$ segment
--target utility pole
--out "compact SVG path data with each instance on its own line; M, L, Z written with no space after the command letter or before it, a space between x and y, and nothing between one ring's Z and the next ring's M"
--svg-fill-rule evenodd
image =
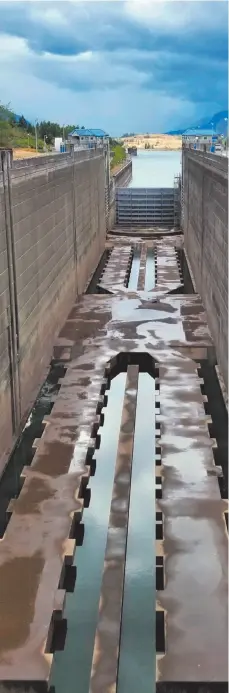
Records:
M35 123L35 135L36 149L36 153L38 150L38 141L37 126L38 122L36 118Z
M63 144L65 140L65 123L63 126Z
M225 148L227 151L228 145L228 126L227 128L226 135L226 139ZM225 116L224 120L227 124L228 122L228 118L226 117Z
M215 123L211 122L212 130L212 146L213 144L213 128L214 124Z

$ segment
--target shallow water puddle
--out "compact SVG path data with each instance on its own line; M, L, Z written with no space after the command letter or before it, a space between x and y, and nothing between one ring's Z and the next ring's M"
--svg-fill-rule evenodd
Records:
M155 617L156 603L156 581L154 542L155 534L155 382L148 374L140 373L139 378L133 459L127 548L122 623L121 645L119 665L118 684L118 693L125 693L129 691L133 693L153 693L155 682L155 667L156 647L155 643L156 621Z

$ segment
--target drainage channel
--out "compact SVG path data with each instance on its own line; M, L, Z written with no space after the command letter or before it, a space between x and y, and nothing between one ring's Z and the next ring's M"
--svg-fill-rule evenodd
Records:
M145 272L144 291L152 291L156 283L156 251L149 247L147 250L145 262ZM102 293L102 289L97 287L100 281L104 270L109 261L112 249L105 250L99 263L90 281L86 291L87 294L93 294ZM127 286L128 290L135 291L137 290L138 286L139 277L141 261L141 249L135 248L133 251L131 267Z
M211 416L212 422L209 426L209 431L211 438L215 439L217 445L213 448L213 452L216 466L222 469L221 473L218 477L219 488L222 500L228 500L228 415L227 411L221 390L215 367L207 360L203 360L199 362L199 370L198 368L199 377L203 378L204 385L201 386L202 392L206 397L205 410L207 414Z
M50 414L52 409L55 398L59 392L60 386L58 380L64 376L66 368L61 362L53 361L47 378L41 389L29 416L19 439L9 459L8 463L0 481L0 539L4 535L7 525L10 519L10 512L6 512L12 498L17 498L20 492L22 483L20 476L24 466L30 466L35 452L33 445L35 438L39 438L42 434L44 427L43 420L45 416Z
M154 547L155 525L155 388L155 382L149 374L140 373L139 377L133 459L127 547L122 622L122 629L118 681L118 693L125 693L129 691L133 693L152 693L154 688L156 675L155 670L155 659L156 645L155 641L156 629L156 606L155 602L156 586L155 582L156 578ZM150 415L145 416L146 410Z
M135 290L137 289L138 279L140 267L140 261L141 253L140 249L135 249L133 253L133 256L131 268L128 285L128 289L131 290Z
M155 260L156 262L155 253L156 252L152 249L150 247L147 251L146 263L145 282L145 290L147 291L151 291L154 287L155 289Z
M85 531L83 545L76 553L75 563L77 567L77 574L75 590L72 595L68 595L65 612L68 628L64 651L55 655L51 690L57 693L76 693L88 693L99 600L102 576L113 481L119 433L126 376L125 372L121 373L112 381L108 397L108 403L105 413L104 424L101 430L101 444L96 456L96 470L95 475L91 480L91 499L89 507L84 512Z
M178 293L186 294L190 295L195 293L193 285L192 279L187 261L185 252L183 248L175 248L175 251L182 285Z
M144 679L144 693L150 693L154 690L156 653L156 602L155 533L155 381L147 374L139 372L136 400L136 424L134 428L134 404L127 399L134 397L134 385L127 386L128 373L120 373L111 382L101 435L101 444L96 456L96 474L91 480L91 498L89 506L84 513L85 528L83 546L77 550L75 562L77 573L75 589L72 595L68 594L65 612L68 627L64 651L55 653L51 687L52 693L76 693L92 693L105 687L105 681L116 678L119 659L118 693L129 690L133 693L139 693ZM150 421L144 414L146 406L150 414ZM107 656L110 664L107 671ZM133 444L133 458L131 451Z
M155 250L151 248L148 248L146 256L145 273L145 282L144 287L145 291L151 291L155 288L156 280L156 257ZM128 285L128 289L133 291L137 289L140 269L141 259L141 250L137 248L133 250L133 256L129 279Z
M102 292L99 292L97 286L105 268L109 260L109 258L111 254L111 249L106 249L102 255L102 256L94 273L92 276L85 293L88 294L97 294Z

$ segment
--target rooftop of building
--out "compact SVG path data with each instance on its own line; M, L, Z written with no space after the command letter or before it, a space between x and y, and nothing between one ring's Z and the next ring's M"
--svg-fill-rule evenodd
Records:
M200 136L198 137L207 136L217 135L217 133L215 133L215 131L209 128L204 129L198 128L192 128L185 131L184 130L183 136Z
M87 136L92 136L100 138L110 136L106 132L100 129L89 129L81 128L77 128L69 134L72 136L80 136L78 137Z

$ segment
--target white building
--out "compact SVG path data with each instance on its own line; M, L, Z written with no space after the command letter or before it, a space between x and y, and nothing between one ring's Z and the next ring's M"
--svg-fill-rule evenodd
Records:
M215 147L220 140L220 136L211 129L192 128L192 129L187 130L183 133L182 138L182 142L183 146L190 146L196 149L205 149L209 150L213 147Z

